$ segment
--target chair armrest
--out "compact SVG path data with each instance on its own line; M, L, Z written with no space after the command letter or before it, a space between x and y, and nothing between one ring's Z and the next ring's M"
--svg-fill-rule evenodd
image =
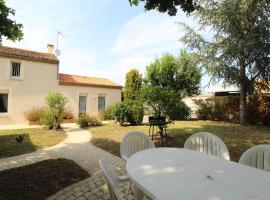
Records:
M126 163L129 158L127 156L123 155L121 157L124 162Z
M122 182L126 182L130 181L129 177L125 175L121 176L118 176L118 181L122 183Z

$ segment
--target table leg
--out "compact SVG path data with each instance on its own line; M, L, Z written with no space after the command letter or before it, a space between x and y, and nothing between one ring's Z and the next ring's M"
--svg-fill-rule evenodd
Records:
M138 187L135 185L134 186L135 200L142 200L144 198L144 194L142 190Z

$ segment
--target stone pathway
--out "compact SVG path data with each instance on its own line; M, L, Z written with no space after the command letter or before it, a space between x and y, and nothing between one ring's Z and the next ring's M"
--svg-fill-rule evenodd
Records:
M98 159L105 159L112 163L112 164L121 174L122 168L121 170L122 163L120 158L113 155L96 147L90 143L91 135L89 131L81 129L74 124L65 124L64 129L68 136L66 139L59 144L49 148L31 153L13 157L2 159L0 159L0 171L3 170L30 164L40 161L52 158L64 158L73 160L83 168L90 173L90 177L82 181L74 184L68 187L48 198L48 200L53 200L57 199L61 200L84 199L96 200L98 199L105 200L109 199L106 186L105 185L99 167L98 163ZM122 194L124 195L125 189L128 185L124 185L119 188ZM133 199L133 195L129 195L129 199Z

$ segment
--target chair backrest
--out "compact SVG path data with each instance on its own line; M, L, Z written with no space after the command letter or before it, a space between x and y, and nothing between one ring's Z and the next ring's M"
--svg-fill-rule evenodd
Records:
M184 146L185 149L189 149L205 153L219 157L220 157L226 160L230 160L229 153L227 146L225 144L220 138L213 134L208 132L199 132L190 136L185 143Z
M147 149L153 148L155 147L153 142L149 138L148 136L141 132L133 131L135 132L130 132L124 136L120 146L120 150L121 158L125 160L137 152Z
M123 199L119 193L118 188L117 190L116 184L119 183L117 177L117 176L114 171L111 165L107 161L103 160L99 160L99 164L105 180L107 186L109 191L110 199L111 200L123 200Z
M253 147L244 152L242 156L240 157L239 162L239 163L243 164L260 169L268 171L270 171L270 145L260 145Z

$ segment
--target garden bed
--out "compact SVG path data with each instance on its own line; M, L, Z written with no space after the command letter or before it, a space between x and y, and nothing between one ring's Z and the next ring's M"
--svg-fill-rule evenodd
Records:
M21 167L0 171L0 200L44 200L58 191L66 187L89 177L89 174L73 161L65 159L51 159L43 161L37 163Z
M1 130L0 133L0 158L15 156L19 155L36 151L36 150L52 146L57 144L64 140L66 138L66 134L64 131L60 131L48 130L41 128L32 128L34 129L30 129L8 130ZM16 136L17 138L20 134L24 137L23 141L19 143L16 140Z

